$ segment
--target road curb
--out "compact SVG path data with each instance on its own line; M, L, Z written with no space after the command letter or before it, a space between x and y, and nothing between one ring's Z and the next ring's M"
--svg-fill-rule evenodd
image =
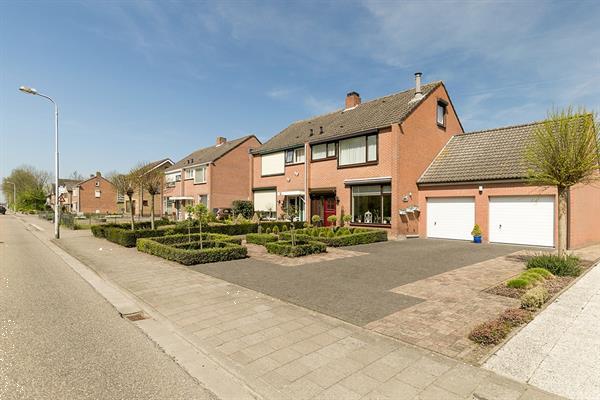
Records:
M38 227L29 230L38 240L56 254L75 272L114 307L123 318L137 314L148 315L152 318L132 321L143 333L167 354L183 369L201 385L221 399L252 400L259 400L263 398L255 392L236 376L227 370L213 359L176 332L172 325L151 307L145 304L141 305L132 298L129 294L100 275L90 267L64 250L56 240L48 238ZM25 220L18 218L27 227L33 225Z

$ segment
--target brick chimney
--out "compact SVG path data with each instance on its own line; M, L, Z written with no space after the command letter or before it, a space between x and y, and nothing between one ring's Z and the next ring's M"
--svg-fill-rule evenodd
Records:
M101 173L98 171L97 170L95 176L97 177L101 177Z
M345 102L345 109L349 109L357 106L361 104L361 100L360 96L357 92L353 91L347 94Z
M227 139L224 137L218 136L216 139L216 146L219 146L226 143Z

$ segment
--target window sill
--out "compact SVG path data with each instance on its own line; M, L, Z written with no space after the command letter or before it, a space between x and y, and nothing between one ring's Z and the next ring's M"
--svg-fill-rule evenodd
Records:
M441 129L446 130L446 125L444 124L440 124L438 121L437 126L437 127Z
M286 174L284 173L277 173L277 174L261 175L261 178L273 177L278 176L283 176Z
M304 164L304 161L300 162L290 163L285 163L286 168L287 166L302 165Z
M328 161L335 160L338 158L335 156L331 156L333 157L329 157L317 159L311 159L311 162L317 162Z
M391 224L386 224L366 223L362 223L350 222L350 226L367 227L374 227L387 228L391 228Z
M203 185L207 183L208 182L194 182L194 185Z
M351 168L360 167L377 165L378 163L378 161L371 161L369 162L357 164L344 165L340 165L338 164L337 168L340 169Z

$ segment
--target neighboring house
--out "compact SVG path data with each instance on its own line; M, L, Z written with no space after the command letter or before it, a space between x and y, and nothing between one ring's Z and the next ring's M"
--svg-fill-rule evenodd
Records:
M59 201L63 212L74 212L73 207L73 190L77 185L81 181L70 179L59 179ZM46 204L52 208L54 208L55 200L55 185L56 184L52 183L51 188L51 192L47 195L46 200Z
M419 235L418 190L416 181L453 134L461 134L463 130L444 84L437 82L421 85L421 74L417 73L415 88L362 103L359 94L355 92L348 93L345 100L345 108L334 112L294 123L252 152L253 177L251 181L255 211L273 217L281 218L288 204L298 208L300 220L310 220L312 215L319 215L326 225L328 216L335 215L339 218L349 213L352 217L352 225L385 228L393 235Z
M483 239L489 242L547 246L554 246L557 242L557 187L531 186L527 181L527 165L524 158L524 151L540 122L462 134L452 138L419 179L420 229L421 235L425 237L470 240L470 233L475 223L479 224L483 232ZM577 248L600 240L600 184L590 185L579 185L572 188L569 195L568 248Z
M251 198L251 189L249 185L251 172L248 157L250 149L260 146L260 142L254 135L250 135L230 141L223 137L218 137L215 146L200 149L192 153L165 170L165 187L163 191L164 210L166 214L179 220L186 217L185 206L201 203L205 204L210 211L226 208L230 208L234 200L247 200Z
M72 211L76 213L93 213L108 214L117 212L117 191L114 185L102 176L100 172L97 172L88 179L78 183L73 189L72 202Z
M150 216L151 211L150 208L150 202L152 201L152 197L146 190L142 190L142 188L138 188L134 193L132 197L132 201L135 215L142 217ZM151 171L158 169L162 170L166 170L174 164L169 158L166 158L149 163L146 167ZM162 197L162 193L154 196L154 216L161 216L164 214ZM123 199L125 212L129 214L132 206L127 196L124 196ZM162 187L164 190L164 181Z

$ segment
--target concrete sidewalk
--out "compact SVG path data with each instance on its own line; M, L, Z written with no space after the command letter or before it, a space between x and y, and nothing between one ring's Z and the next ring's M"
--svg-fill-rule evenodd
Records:
M600 399L600 267L597 265L543 311L535 319L516 335L485 364L486 368L520 381L526 382L573 399Z
M259 397L267 399L527 399L547 399L558 398L527 385L469 365L420 349L324 315L280 301L265 295L191 270L182 266L92 237L89 232L65 231L60 246L102 276L134 296L153 319L140 322L150 324L156 321L168 323L198 351L245 383ZM182 352L174 354L177 359L193 363L196 355Z

